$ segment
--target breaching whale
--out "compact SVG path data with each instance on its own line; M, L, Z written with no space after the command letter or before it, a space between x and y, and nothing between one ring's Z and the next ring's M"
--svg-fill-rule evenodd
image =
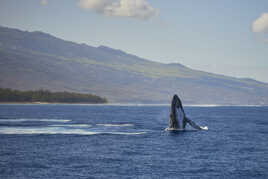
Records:
M207 127L203 127L198 125L188 118L187 118L182 105L181 101L177 95L175 94L172 99L171 105L170 116L170 120L168 128L165 129L168 130L184 130L186 126L187 123L194 128L200 130L207 130Z

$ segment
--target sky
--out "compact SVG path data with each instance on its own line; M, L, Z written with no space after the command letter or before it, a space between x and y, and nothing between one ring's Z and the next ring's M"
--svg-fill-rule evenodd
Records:
M85 43L91 46L97 46L104 45L116 49L120 49L128 53L133 54L146 59L163 63L180 63L194 69L209 72L242 78L251 78L265 82L268 82L268 0L175 0L62 0L0 0L0 25L30 31L42 31L67 40L79 43Z

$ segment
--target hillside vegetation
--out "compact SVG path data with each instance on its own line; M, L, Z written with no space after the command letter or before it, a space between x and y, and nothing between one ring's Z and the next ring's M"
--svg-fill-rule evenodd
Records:
M204 72L192 69L178 63L170 64L163 64L152 61L114 49L104 46L94 47L83 44L79 44L63 40L42 32L28 32L4 27L0 27L0 87L22 90L30 90L47 89L51 91L65 91L79 93L88 93L100 96L106 96L109 102L124 103L170 103L171 97L176 93L182 98L183 103L194 104L220 104L242 105L252 104L263 105L268 104L268 84L251 79L236 78L232 77Z
M107 103L107 100L98 96L93 95L89 94L84 94L65 92L51 92L47 90L27 91L21 91L17 90L7 89L0 88L0 102L37 102L58 103L88 103L92 104L103 103Z

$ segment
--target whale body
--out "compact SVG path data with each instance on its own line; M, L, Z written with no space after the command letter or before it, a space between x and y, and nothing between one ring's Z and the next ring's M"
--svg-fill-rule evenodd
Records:
M202 127L198 125L188 118L187 118L183 108L182 103L179 97L175 94L172 99L171 104L170 115L170 119L168 128L165 129L168 130L178 130L178 131L182 130L183 132L184 128L185 130L186 124L188 124L194 128L200 130L207 130L207 127Z

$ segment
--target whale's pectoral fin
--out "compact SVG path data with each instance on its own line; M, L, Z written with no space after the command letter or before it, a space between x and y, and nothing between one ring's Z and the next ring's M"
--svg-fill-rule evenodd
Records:
M192 125L190 126L196 129L201 130L204 129L202 127L198 125L194 122L188 118L185 117L185 121L190 125Z

